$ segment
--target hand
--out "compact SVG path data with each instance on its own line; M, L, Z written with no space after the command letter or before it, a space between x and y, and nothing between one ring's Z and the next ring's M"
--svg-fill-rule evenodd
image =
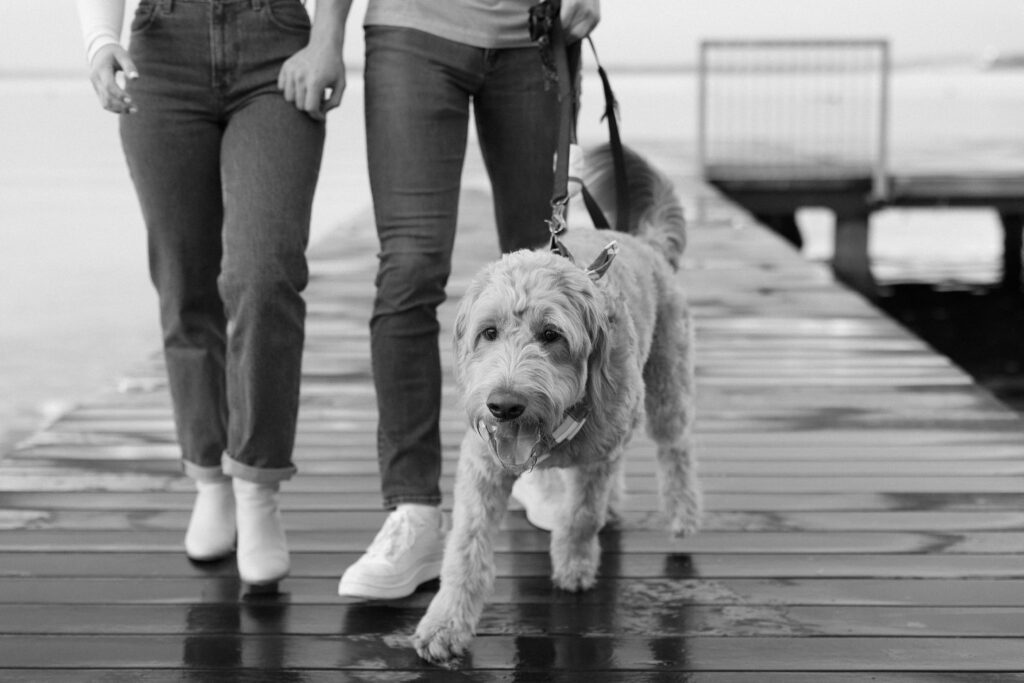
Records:
M137 111L130 97L117 81L117 74L120 70L128 80L133 80L139 77L136 67L125 49L115 42L100 48L93 58L91 65L90 80L103 108L117 114L133 113Z
M282 90L286 100L295 104L296 108L318 121L325 121L327 112L339 106L346 86L345 69L341 52L332 45L312 42L283 63L278 79L278 88Z
M560 20L566 35L567 42L572 43L584 38L596 27L600 20L600 0L563 0L561 5Z

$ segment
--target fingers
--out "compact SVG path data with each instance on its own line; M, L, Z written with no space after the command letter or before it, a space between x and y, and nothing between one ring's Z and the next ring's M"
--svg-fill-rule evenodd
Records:
M345 86L345 77L343 66L334 70L317 68L299 52L284 64L278 78L278 86L286 100L294 104L296 108L318 121L324 121L327 112L339 106Z
M599 0L563 0L560 17L561 22L569 43L580 40L590 34L600 21L600 5Z
M128 53L120 45L112 44L103 48L95 55L92 63L90 79L99 100L104 109L119 114L129 114L137 111L130 97L118 81L118 72L123 72L126 79L131 80L138 78L138 72Z
M339 84L336 84L334 88L330 90L329 97L322 103L321 110L324 114L340 106L345 87L345 83L343 79Z

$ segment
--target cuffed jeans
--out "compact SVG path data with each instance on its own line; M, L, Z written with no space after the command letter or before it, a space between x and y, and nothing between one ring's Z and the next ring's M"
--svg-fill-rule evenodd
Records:
M193 479L214 480L226 475L270 484L292 476L306 308L301 293L309 280L305 256L312 202L324 141L324 126L295 109L277 89L276 82L283 61L308 43L309 19L299 0L142 0L132 24L131 52L140 76L127 87L138 113L121 116L121 139L147 228L150 271L159 299L165 360L185 470Z
M505 251L541 246L547 240L559 111L556 86L547 87L537 48L491 50L467 46L412 29L372 26L366 28L365 106L370 177L380 248L377 293L370 325L373 373L379 409L378 454L385 508L408 502L438 504L441 449L439 426L442 383L436 309L443 302L450 270L471 103L481 149L492 187L500 248Z

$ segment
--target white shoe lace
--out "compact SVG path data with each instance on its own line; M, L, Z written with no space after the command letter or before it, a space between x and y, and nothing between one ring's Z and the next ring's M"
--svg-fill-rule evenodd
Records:
M404 511L395 511L389 515L383 526L366 552L367 557L384 559L391 562L406 552L415 543L418 524Z

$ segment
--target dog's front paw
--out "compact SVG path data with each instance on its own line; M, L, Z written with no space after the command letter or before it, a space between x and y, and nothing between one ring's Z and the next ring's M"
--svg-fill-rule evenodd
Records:
M680 516L672 519L670 529L672 535L678 538L683 538L695 535L700 530L700 520L689 516Z
M588 556L575 556L555 559L552 577L554 584L560 589L571 592L578 592L592 589L596 583L597 573L599 562L599 551L592 553Z
M692 536L698 532L701 525L703 510L702 497L699 490L690 492L680 500L669 503L668 510L670 531L672 535L679 538Z
M553 583L560 589L571 592L579 592L591 589L596 584L597 566L591 566L587 563L571 563L567 566L556 570L552 574Z
M474 634L471 626L449 615L436 615L429 609L418 625L412 641L419 656L429 662L442 665L451 665L453 661L464 653Z

